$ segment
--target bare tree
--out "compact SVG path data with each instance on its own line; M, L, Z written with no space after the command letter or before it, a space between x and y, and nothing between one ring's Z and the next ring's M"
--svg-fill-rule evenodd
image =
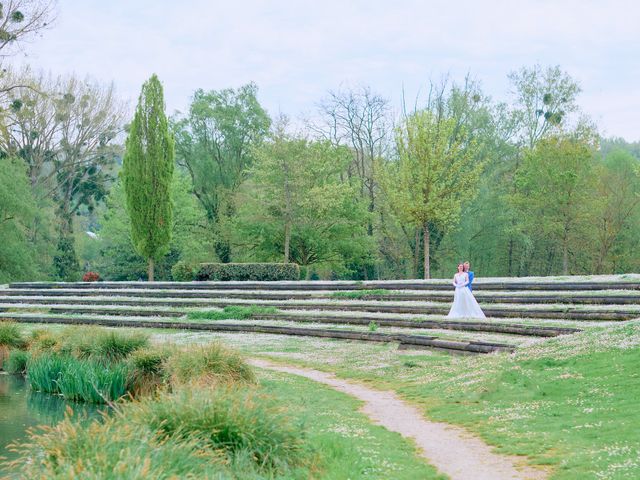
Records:
M72 215L83 205L90 209L104 196L110 168L116 158L113 141L121 130L125 111L123 104L116 98L113 85L104 86L74 77L56 78L43 74L35 75L27 69L18 74L8 72L10 81L24 86L12 90L5 100L4 121L0 123L0 147L6 154L22 158L27 165L32 186L39 195L49 197L57 201L64 228L70 231Z
M0 57L11 55L15 47L19 47L22 43L29 40L48 27L54 19L55 15L55 8L56 4L55 0L9 0L0 2Z
M310 129L335 145L346 145L352 149L354 157L346 173L350 182L359 182L361 196L367 199L368 211L372 214L376 209L377 186L376 175L376 163L386 152L389 146L391 125L389 104L388 100L375 93L368 87L357 87L359 88L331 91L320 104L321 121L316 124L310 124ZM367 229L369 235L373 235L373 224L370 218Z

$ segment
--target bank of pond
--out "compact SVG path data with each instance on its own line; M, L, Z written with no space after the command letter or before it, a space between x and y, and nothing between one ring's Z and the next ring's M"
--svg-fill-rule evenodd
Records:
M14 478L288 478L308 478L321 467L318 453L307 441L304 428L276 400L261 392L252 369L238 353L218 343L186 348L152 345L145 334L96 328L74 327L58 331L36 330L27 335L16 324L0 321L0 367L4 370L5 384L13 383L13 388L28 388L30 400L48 398L66 402L64 417L50 419L10 445L11 457L4 460L3 473ZM90 414L82 411L82 405L93 405Z

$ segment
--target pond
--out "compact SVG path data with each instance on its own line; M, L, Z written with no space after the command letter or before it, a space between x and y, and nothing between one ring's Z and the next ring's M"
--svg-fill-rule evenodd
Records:
M27 429L39 425L52 425L63 419L66 410L69 405L79 418L91 418L98 417L100 411L106 409L104 405L100 406L67 402L60 396L30 391L24 377L5 374L0 374L0 457L7 459L15 458L15 454L7 450L8 445L16 441L21 441L27 438ZM0 462L0 477L8 473Z

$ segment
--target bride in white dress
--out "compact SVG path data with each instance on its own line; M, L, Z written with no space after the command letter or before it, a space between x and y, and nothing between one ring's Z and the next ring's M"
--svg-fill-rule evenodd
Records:
M464 270L463 264L458 264L458 272L454 275L453 284L455 288L453 304L446 318L486 318L481 308L468 287L469 283L469 279L468 275Z

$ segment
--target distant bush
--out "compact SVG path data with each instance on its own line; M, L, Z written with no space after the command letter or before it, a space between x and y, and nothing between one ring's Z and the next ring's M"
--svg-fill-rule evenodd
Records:
M96 282L100 280L100 276L99 274L95 272L91 271L87 272L83 275L82 280L84 282Z
M172 280L177 281L194 281L196 277L196 272L197 266L191 263L182 261L176 262L171 269Z
M203 281L290 281L300 280L300 269L298 265L293 263L284 264L280 263L204 263L199 266L195 276L196 280Z

